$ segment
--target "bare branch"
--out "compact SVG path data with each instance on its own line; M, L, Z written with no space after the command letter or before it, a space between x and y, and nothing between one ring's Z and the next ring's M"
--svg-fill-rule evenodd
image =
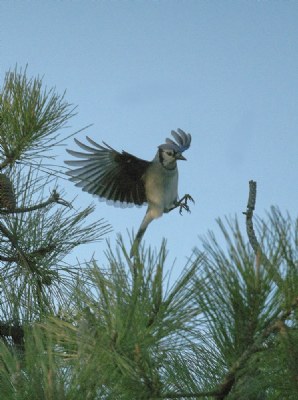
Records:
M257 190L257 184L255 181L251 180L250 182L249 180L249 196L247 206L247 211L242 213L247 216L246 217L246 228L249 241L256 255L256 257L260 251L261 253L261 249L258 241L254 231L253 222L252 220L253 216L253 212L255 209L256 198Z
M249 196L247 206L247 211L242 213L246 216L246 229L249 241L250 244L256 256L257 268L262 264L268 267L276 284L280 287L281 279L279 275L276 270L262 250L258 240L255 233L253 223L253 212L255 209L257 189L257 183L251 179L249 182Z

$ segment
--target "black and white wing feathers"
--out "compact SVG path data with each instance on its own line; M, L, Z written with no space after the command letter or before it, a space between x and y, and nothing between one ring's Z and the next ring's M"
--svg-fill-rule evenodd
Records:
M80 152L71 150L67 150L69 154L82 160L77 160L65 161L66 164L76 168L67 171L71 181L75 182L76 186L82 188L82 190L113 203L121 203L122 207L133 205L141 205L147 202L143 180L143 176L150 163L134 156L124 151L120 153L105 143L104 146L97 143L88 137L86 137L91 146L82 143L76 139L74 139L76 143L84 152Z

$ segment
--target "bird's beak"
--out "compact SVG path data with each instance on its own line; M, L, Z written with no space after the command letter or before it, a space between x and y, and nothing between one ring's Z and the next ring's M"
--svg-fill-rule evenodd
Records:
M176 155L176 159L179 160L186 160L186 159L181 153L177 153Z

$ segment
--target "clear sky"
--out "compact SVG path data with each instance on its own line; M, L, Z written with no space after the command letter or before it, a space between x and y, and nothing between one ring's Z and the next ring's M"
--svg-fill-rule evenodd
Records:
M193 247L199 244L198 236L216 228L215 218L238 215L244 229L245 223L242 213L246 208L249 180L254 178L258 182L257 213L262 218L271 205L277 205L283 210L288 210L293 217L297 216L298 186L298 1L202 1L198 0L130 1L1 1L0 5L0 81L8 69L28 64L28 76L44 75L44 82L49 88L53 86L61 93L66 89L66 100L78 105L78 114L72 121L73 132L91 123L92 127L77 136L81 140L87 134L98 142L104 141L119 150L123 149L145 159L153 159L158 145L162 143L171 130L179 127L193 135L192 147L185 153L188 162L180 162L179 194L190 193L196 201L191 213L181 217L178 212L173 212L152 223L145 235L146 243L158 247L163 237L168 238L169 262L177 258L177 271L181 268ZM137 230L145 212L145 208L118 209L97 201L96 218L106 217L115 230L108 237L114 245L117 231L128 237L126 230ZM69 198L78 195L77 204L87 205L93 198L74 187L72 183L65 183ZM92 248L82 247L77 255L81 258L89 258ZM93 248L99 259L107 244L103 242ZM70 158L66 153L61 156L61 160Z

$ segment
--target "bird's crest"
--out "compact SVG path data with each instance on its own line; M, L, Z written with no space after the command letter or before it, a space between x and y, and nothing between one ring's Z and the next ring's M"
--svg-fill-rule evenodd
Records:
M191 135L178 128L177 131L172 130L171 133L176 142L176 143L171 139L170 138L166 138L166 143L162 144L163 145L157 146L161 149L166 150L173 150L179 153L183 152L189 148L191 143Z

